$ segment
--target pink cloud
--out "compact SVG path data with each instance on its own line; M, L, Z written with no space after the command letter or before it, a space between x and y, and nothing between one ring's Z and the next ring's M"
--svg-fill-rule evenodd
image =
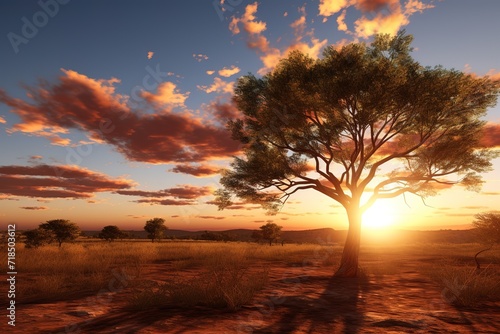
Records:
M204 164L198 165L191 165L184 164L180 165L177 165L173 168L168 171L176 173L182 173L192 175L198 177L206 177L215 175L219 173L221 167Z
M213 193L214 189L210 187L200 187L188 185L181 185L173 188L169 188L157 191L127 190L119 190L115 192L118 194L130 196L142 197L141 199L134 201L137 203L147 203L153 205L181 206L197 204L196 199L210 195Z
M170 108L183 102L186 95L176 91L173 84L167 83L160 85L157 94L146 95L145 103L156 112L148 113L140 109L132 109L127 103L129 97L116 93L115 86L120 80L113 78L109 80L93 79L73 71L63 70L64 73L56 84L43 83L37 87L29 89L29 102L11 97L0 89L0 101L11 107L13 112L21 118L21 122L10 128L11 132L20 132L48 138L53 144L70 145L70 139L60 137L71 129L85 131L94 142L111 144L116 150L132 161L157 163L201 162L207 160L226 158L237 153L239 149L238 143L231 139L230 135L224 127L217 127L187 112L181 113L173 113ZM232 84L217 80L215 86L208 90L232 92ZM148 100L152 101L158 99L171 106L160 106L156 103L151 104ZM167 102L167 96L173 99Z
M109 192L129 188L133 185L132 181L124 179L114 179L100 173L76 166L52 165L18 166L13 165L8 166L0 166L0 194L25 197L44 198L90 198L97 192Z
M28 210L45 210L49 209L47 207L31 206L23 206L25 207L20 207L21 209Z
M207 55L201 54L194 54L192 55L195 60L199 62L206 60L210 59L209 58Z
M488 123L484 128L481 139L481 142L482 146L492 148L500 148L500 124L498 123Z

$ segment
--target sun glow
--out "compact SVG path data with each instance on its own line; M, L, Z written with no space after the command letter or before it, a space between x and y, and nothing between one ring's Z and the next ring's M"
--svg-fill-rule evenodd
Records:
M390 228L396 221L396 215L395 208L387 201L379 200L363 214L362 221L362 227L365 229L375 230L384 229Z

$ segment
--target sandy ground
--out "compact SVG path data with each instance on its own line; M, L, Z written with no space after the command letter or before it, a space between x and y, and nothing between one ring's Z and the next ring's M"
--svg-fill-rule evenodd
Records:
M500 303L485 304L475 309L457 309L446 302L446 293L433 282L414 269L419 263L411 262L399 269L397 273L389 275L371 275L357 280L332 278L333 268L313 264L293 267L283 265L270 267L270 283L255 298L253 303L233 312L198 307L190 309L164 308L138 312L125 310L131 287L124 287L127 283L120 274L108 287L95 294L52 303L20 305L17 310L16 328L7 325L5 320L0 325L0 333L497 333L500 326ZM170 273L165 270L165 264L150 264L141 271L141 280L157 280L168 279Z

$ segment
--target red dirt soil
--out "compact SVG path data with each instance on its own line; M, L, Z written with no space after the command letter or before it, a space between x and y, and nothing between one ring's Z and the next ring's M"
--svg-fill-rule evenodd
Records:
M198 307L188 309L170 308L159 308L148 311L130 311L126 307L131 287L112 292L102 292L92 296L50 303L18 305L15 327L7 326L5 319L0 326L0 332L5 333L211 333L497 333L500 326L500 303L485 304L478 308L458 309L446 302L446 297L436 283L415 271L416 262L406 265L393 275L371 275L357 279L346 279L332 278L333 269L313 264L295 267L273 266L269 273L269 284L254 299L253 303L234 312ZM165 264L152 264L144 267L140 279L159 281L169 279L169 272L165 270Z

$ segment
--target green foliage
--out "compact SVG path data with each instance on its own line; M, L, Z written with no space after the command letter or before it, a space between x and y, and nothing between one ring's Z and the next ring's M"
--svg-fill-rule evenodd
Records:
M165 221L163 218L154 218L147 221L144 227L144 231L148 232L148 236L152 241L156 240L160 241L163 237L164 233L167 229L168 228L164 225Z
M54 234L50 231L45 229L38 228L38 229L29 230L24 232L23 234L25 237L25 244L26 248L37 248L46 244L50 243L53 238L54 238Z
M234 158L230 169L222 172L221 184L225 187L215 195L220 210L231 204L231 195L253 203L260 203L271 214L275 214L293 193L312 188L341 204L347 210L349 221L349 236L346 240L339 276L356 276L361 226L361 215L380 198L395 198L408 192L423 198L436 194L438 190L455 184L461 184L470 190L478 190L482 184L481 173L491 170L491 160L500 154L485 147L481 141L485 122L480 119L495 104L500 90L500 81L448 69L422 66L411 57L412 37L403 31L392 37L388 35L377 35L371 45L352 43L341 48L327 47L321 59L312 59L298 51L293 51L270 73L260 78L250 74L239 79L235 87L234 101L242 114L241 118L228 122L233 138L243 143L243 156ZM381 170L391 170L384 175Z
M314 60L297 51L291 52L274 71L261 78L250 75L240 78L236 84L234 100L244 117L229 122L228 126L234 138L244 144L244 157L235 158L230 169L223 172L221 182L225 188L217 194L219 209L230 204L230 194L257 203L265 204L273 213L296 191L313 188L346 206L357 206L364 210L380 198L392 198L408 192L424 197L435 194L441 185L461 183L470 189L477 190L481 183L480 173L490 170L490 162L497 154L482 147L480 141L481 133L484 123L481 119L487 109L495 104L499 89L499 82L440 67L424 67L412 59L410 45L413 37L400 32L397 36L378 35L370 46L360 43L349 44L338 50L332 47L325 48L323 59ZM381 167L389 165L396 167L387 175L378 175ZM359 203L361 195L369 190L372 194L365 203Z
M40 224L39 227L41 229L52 232L60 247L61 247L62 243L75 240L80 234L80 228L74 223L68 220L62 219L57 219L53 220L50 220L45 223Z
M109 226L105 226L99 234L98 237L100 238L111 242L112 241L119 238L123 238L127 236L127 234L126 233L121 231L117 226L111 225L107 225Z

